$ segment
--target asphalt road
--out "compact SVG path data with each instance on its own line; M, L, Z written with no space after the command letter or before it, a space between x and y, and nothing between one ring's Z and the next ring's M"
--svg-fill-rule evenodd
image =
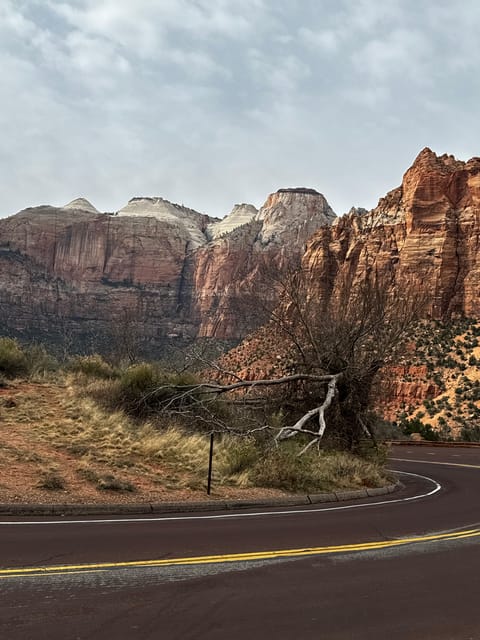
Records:
M136 639L291 639L469 639L480 639L480 613L477 601L480 588L480 449L394 447L390 468L405 472L401 477L405 489L373 500L218 514L96 518L0 518L0 638L5 640Z

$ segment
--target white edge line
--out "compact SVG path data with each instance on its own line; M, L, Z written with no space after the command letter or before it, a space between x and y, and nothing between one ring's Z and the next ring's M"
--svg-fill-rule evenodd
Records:
M0 526L56 525L95 524L151 523L156 522L207 520L217 520L235 518L246 518L266 516L283 516L353 509L364 507L373 507L411 501L429 497L440 491L442 487L437 481L429 477L409 472L392 470L394 473L417 477L428 481L434 484L434 488L428 492L404 498L374 502L332 507L259 512L206 515L174 516L143 518L70 520L30 521L0 521Z

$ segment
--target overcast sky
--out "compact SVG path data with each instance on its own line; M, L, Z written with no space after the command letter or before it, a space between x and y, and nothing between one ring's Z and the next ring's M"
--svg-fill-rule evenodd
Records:
M480 154L480 2L474 0L170 0L0 0L0 217L37 204L62 204L83 195L101 210L119 210L133 195L160 196L221 217L240 201L261 205L269 193L281 187L306 186L322 191L338 215L355 206L374 207L379 197L400 183L401 177L423 146L464 159Z

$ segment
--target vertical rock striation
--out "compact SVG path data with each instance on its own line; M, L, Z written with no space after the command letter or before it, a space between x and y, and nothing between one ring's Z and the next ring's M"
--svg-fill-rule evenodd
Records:
M426 301L426 313L436 318L444 318L455 314L480 316L480 158L473 158L466 163L447 155L438 156L427 147L419 154L411 168L405 174L401 186L388 193L371 212L354 210L331 226L323 228L314 235L308 246L303 262L312 273L312 287L324 298L335 295L342 283L346 282L354 286L372 273L392 284L416 289L424 294Z
M166 337L192 338L197 335L237 340L258 324L258 317L240 318L239 307L245 286L258 276L260 262L286 266L290 259L299 259L311 229L329 221L333 214L321 194L311 195L309 206L300 205L291 192L284 203L278 196L276 222L263 221L252 205L238 205L227 218L221 221L161 198L134 198L115 215L100 214L85 198L79 198L61 208L45 206L27 209L14 216L0 221L0 315L5 330L27 337L43 339L67 332L75 336L106 336L125 314L145 337L160 342ZM267 243L259 234L271 227L279 237Z

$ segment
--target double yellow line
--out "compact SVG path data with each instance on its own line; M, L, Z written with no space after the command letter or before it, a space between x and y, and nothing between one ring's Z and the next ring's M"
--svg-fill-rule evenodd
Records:
M319 555L378 550L426 542L455 540L467 538L480 537L480 529L471 529L454 532L382 541L375 541L363 543L329 546L230 554L137 561L100 563L20 568L0 569L0 579L34 577L99 572L116 569L181 566L244 562L305 557Z

